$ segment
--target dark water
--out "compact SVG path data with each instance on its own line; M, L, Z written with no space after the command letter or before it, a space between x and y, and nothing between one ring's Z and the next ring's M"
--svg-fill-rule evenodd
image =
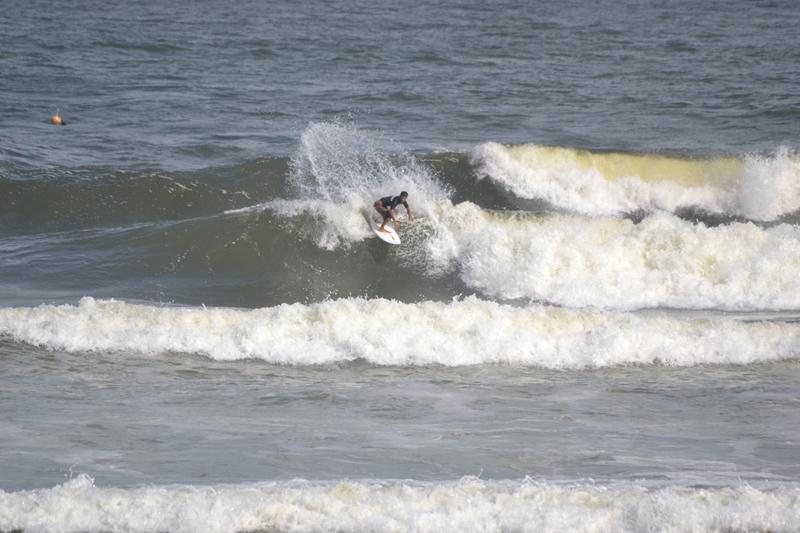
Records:
M792 531L800 527L796 381L800 348L800 96L800 11L794 2L404 2L383 5L367 2L55 2L5 0L0 11L0 466L0 530L51 531L464 531L659 530ZM375 238L367 222L375 198L409 190L414 223L399 209L401 246L389 247ZM57 111L68 125L49 124Z

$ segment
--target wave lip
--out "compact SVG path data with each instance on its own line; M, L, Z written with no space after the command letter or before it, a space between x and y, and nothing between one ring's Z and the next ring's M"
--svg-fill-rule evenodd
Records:
M544 200L560 209L587 215L616 215L644 210L674 212L683 208L699 208L707 212L740 216L759 221L771 221L800 210L800 156L787 148L780 148L771 156L688 158L653 155L593 152L562 147L550 147L533 144L510 146L490 142L479 145L472 151L471 158L478 171L519 198Z
M651 488L633 483L607 485L573 483L568 485L533 481L485 481L471 477L451 482L426 483L409 481L349 481L314 483L301 480L243 485L142 487L138 488L97 488L89 476L81 475L55 488L15 492L0 492L0 529L49 532L154 531L224 533L238 531L461 531L652 531L794 531L800 527L800 489L793 485L764 489L748 486L708 488L673 486Z
M169 353L200 354L216 360L258 359L275 364L299 365L340 364L360 359L376 365L398 366L508 364L560 369L594 368L634 364L685 366L704 364L747 364L793 358L800 354L800 322L744 321L727 318L684 319L670 316L641 316L631 313L603 313L536 306L516 307L470 297L446 303L424 302L411 304L381 299L344 299L308 305L295 304L252 310L164 307L86 298L76 305L0 309L0 334L19 341L66 351L111 351L154 356ZM387 316L404 327L401 343L386 327Z

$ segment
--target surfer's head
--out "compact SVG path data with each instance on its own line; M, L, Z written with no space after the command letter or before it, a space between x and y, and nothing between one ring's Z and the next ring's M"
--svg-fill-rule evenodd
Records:
M404 200L408 197L408 193L406 191L402 191L399 196L400 196L401 199Z
M53 125L62 126L66 125L66 122L64 122L59 113L57 113L51 117L51 122Z

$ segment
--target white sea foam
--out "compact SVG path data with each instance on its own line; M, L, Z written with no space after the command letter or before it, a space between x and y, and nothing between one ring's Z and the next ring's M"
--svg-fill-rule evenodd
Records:
M800 227L785 224L765 229L748 222L715 227L691 223L669 214L653 215L639 223L617 218L589 218L565 215L540 216L489 212L465 202L443 212L436 230L426 242L428 256L442 268L455 268L468 285L490 296L506 299L527 298L569 306L626 309L653 307L741 309L800 309Z
M641 210L651 211L662 210L673 212L680 208L698 207L710 212L744 216L754 220L774 220L780 216L800 210L800 157L784 147L769 156L752 155L742 158L725 157L697 160L670 157L588 152L579 150L532 145L506 146L495 143L485 143L473 149L472 160L481 173L520 198L544 200L564 210L590 215L613 215Z
M793 358L800 354L800 322L744 321L726 318L685 319L665 314L642 316L631 313L608 313L568 310L534 305L525 307L510 306L471 297L447 303L425 302L412 304L380 299L345 299L308 305L296 304L251 310L167 307L85 298L79 304L0 309L0 334L19 341L67 351L111 351L151 355L174 353L200 354L219 360L253 358L279 364L302 365L346 363L360 358L377 365L434 365L513 364L557 368L603 367L632 364L657 364L687 366L702 364L743 364ZM403 341L397 341L384 327L389 316L394 324L403 324Z
M748 485L714 488L696 488L680 486L648 487L641 484L560 484L532 481L486 481L470 477L450 482L427 483L407 481L348 481L317 483L301 481L209 486L161 486L134 488L98 488L88 476L82 475L52 489L0 493L0 531L20 530L42 532L198 532L218 533L244 531L455 532L519 531L523 532L576 531L797 531L800 527L800 489L791 485L760 489Z

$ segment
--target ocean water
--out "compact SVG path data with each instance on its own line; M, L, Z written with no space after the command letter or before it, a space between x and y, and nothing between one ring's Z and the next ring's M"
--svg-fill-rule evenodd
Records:
M546 2L220 2L61 2L4 0L0 14L0 532L473 531L800 531L800 130L800 10L794 1ZM414 222L400 209L402 245L390 247L374 237L365 219L375 198L408 190ZM57 111L68 125L49 124Z

